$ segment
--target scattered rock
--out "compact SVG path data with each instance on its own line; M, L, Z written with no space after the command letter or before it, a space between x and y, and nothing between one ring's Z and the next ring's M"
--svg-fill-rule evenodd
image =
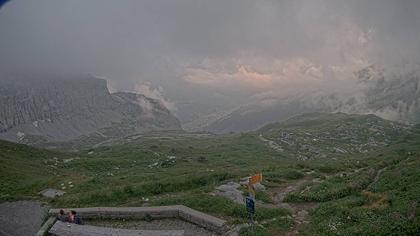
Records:
M155 167L159 165L159 162L156 162L147 166L150 168L151 168Z
M240 186L240 184L232 182L229 182L229 183L218 186L215 191L214 194L220 196L225 197L239 204L244 204L244 199L243 192L237 188L241 187Z
M313 170L305 172L306 175L314 174L315 172L316 171Z
M257 191L265 191L266 189L266 187L260 183L256 183L255 185L254 183L254 189Z
M50 188L46 189L38 193L45 197L52 198L58 197L64 195L65 193L65 192L60 190ZM62 188L63 189L65 189L64 185Z
M319 178L315 178L311 181L313 182L316 183L320 183L323 181Z
M239 184L242 185L248 185L249 182L249 178L251 177L243 177L245 178L241 178Z

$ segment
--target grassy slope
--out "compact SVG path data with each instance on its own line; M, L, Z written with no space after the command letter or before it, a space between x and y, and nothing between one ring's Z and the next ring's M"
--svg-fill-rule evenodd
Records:
M300 117L282 124L269 125L258 132L239 135L190 137L184 136L152 137L140 137L128 143L73 153L59 153L34 149L26 146L0 142L0 158L1 200L35 197L39 198L37 192L48 187L57 188L66 187L64 196L56 200L42 199L57 207L105 206L128 206L182 204L225 218L232 222L246 222L246 212L244 208L223 198L211 196L209 192L218 184L240 178L259 171L263 171L266 186L269 186L268 194L261 194L261 200L266 200L271 188L309 175L321 177L341 172L350 173L342 178L334 177L311 187L311 191L304 194L293 193L288 196L288 201L314 201L321 202L320 206L312 215L312 223L304 231L309 235L358 235L358 227L368 232L376 232L368 227L369 219L375 218L378 226L388 221L397 222L398 230L409 233L418 221L418 216L408 222L407 210L419 196L418 171L420 147L417 137L411 136L401 141L397 141L408 133L418 133L403 131L395 133L395 124L370 116L325 115L316 113ZM305 161L296 159L296 151L285 148L285 152L278 152L270 148L258 136L261 132L265 137L276 141L279 132L285 129L296 134L298 142L305 142L307 132L322 140L322 132L329 132L336 138L336 142L323 142L320 149L327 156L320 156ZM380 135L376 142L388 141L386 146L375 147L368 153L351 152L344 154L331 151L338 143L346 143L340 132L332 132L338 127L347 126L346 130L353 130L355 125L361 133L357 133L361 138L371 134L362 132L370 127L365 123L375 124L384 135ZM289 227L293 222L287 217L290 213L282 209L261 209L257 211L257 220L264 223L265 229L260 229L260 235L275 235ZM381 203L383 198L394 203L382 204L380 210L370 207L378 198ZM371 186L376 171L387 166L377 183ZM398 221L394 220L396 210L406 217ZM384 232L395 232L395 228L390 228L384 227ZM402 170L396 179L392 171ZM64 159L74 158L65 164ZM411 159L406 160L409 151ZM405 190L397 188L406 186ZM349 221L347 213L351 213ZM69 182L75 186L71 188ZM319 144L310 144L315 147Z
M280 145L289 155L294 156L300 159L310 159L322 157L336 157L367 153L390 145L404 136L408 131L409 127L404 125L384 120L374 115L351 115L340 113L333 114L317 113L312 113L297 116L283 122L270 124L256 132Z
M15 144L0 140L0 201L24 198L29 198L37 195L43 186L47 186L52 184L55 182L57 174L62 174L59 168L55 166L55 159L60 160L67 157L69 154L48 151L34 148L23 145Z
M58 154L47 151L42 151L21 145L15 145L19 152L1 156L1 160L5 165L19 167L19 169L11 171L27 182L32 190L20 192L19 189L29 186L16 184L15 178L8 178L2 175L2 183L10 187L7 195L13 195L15 199L31 197L37 197L37 192L48 187L60 189L63 184L67 193L58 199L54 200L42 199L57 207L110 206L129 206L182 204L220 216L232 222L245 222L247 217L246 208L223 198L212 196L208 193L213 191L215 186L231 180L238 180L242 177L278 165L281 169L294 161L281 156L267 147L252 135L239 135L235 136L188 138L141 138L127 144L82 151L78 153L67 153L65 158L59 158L56 166L53 158ZM289 214L285 209L260 209L257 216L258 221L278 216L285 216ZM290 219L285 218L275 223L276 227L285 228L291 225ZM17 155L21 158L20 162L13 161ZM73 158L70 162L64 163L63 160ZM3 200L9 199L5 194ZM43 164L46 160L50 164ZM40 181L33 181L38 177ZM70 188L70 183L75 186Z
M317 201L322 203L313 213L311 222L304 235L420 235L420 173L420 137L416 134L398 143L377 153L371 153L367 160L373 161L368 168L345 177L336 177L320 184L313 184L310 190L302 194L298 191L289 195L289 201ZM369 171L378 174L378 170L382 170L376 180L369 175Z

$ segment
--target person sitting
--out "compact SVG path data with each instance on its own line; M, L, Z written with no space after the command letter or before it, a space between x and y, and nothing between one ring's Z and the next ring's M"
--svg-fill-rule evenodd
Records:
M75 223L75 214L72 213L75 211L70 211L68 214L67 222L68 221L70 223Z
M72 217L73 221L72 223L79 224L83 224L80 216L76 211L72 210L71 213L71 214L73 217L73 219Z
M68 220L67 216L66 216L64 211L62 208L59 212L58 217L57 215L57 220L64 222L67 222Z

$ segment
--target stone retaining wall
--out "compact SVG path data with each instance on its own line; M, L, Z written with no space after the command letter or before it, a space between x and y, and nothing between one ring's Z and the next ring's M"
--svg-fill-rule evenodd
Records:
M63 209L66 213L73 209L84 219L92 219L96 218L111 219L143 219L151 217L152 219L173 218L179 218L195 224L212 231L219 233L223 233L227 230L226 221L195 210L182 205L175 205L171 206L147 207L104 207L82 208ZM48 212L50 216L57 216L60 210L61 209L52 209Z
M70 210L74 210L84 219L106 218L107 219L143 219L150 216L154 219L171 218L178 217L179 206L164 206L160 207L101 207L83 208L79 208L63 209L67 214ZM61 209L51 209L48 214L52 216L57 216L60 210Z

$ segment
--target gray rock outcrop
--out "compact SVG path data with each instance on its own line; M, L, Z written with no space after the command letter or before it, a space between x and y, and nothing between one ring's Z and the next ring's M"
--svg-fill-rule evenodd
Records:
M0 80L0 139L25 143L57 141L66 141L91 134L99 134L105 136L119 136L156 130L177 130L181 128L179 122L159 100L152 99L140 94L123 92L113 93L108 92L107 81L90 76L72 79L60 78L25 79L19 78L8 78Z

